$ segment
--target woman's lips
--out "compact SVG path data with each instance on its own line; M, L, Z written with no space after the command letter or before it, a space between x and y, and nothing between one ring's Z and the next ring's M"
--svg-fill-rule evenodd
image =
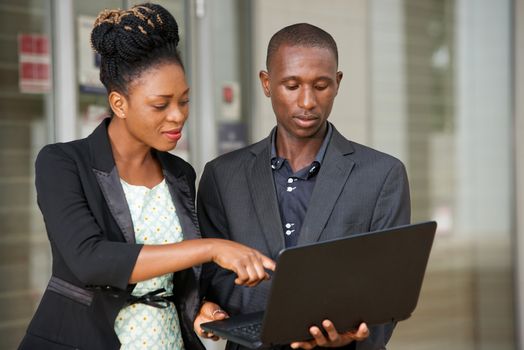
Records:
M182 135L181 130L170 130L172 131L167 131L163 132L163 136L164 134L169 140L174 141L178 141L181 137Z

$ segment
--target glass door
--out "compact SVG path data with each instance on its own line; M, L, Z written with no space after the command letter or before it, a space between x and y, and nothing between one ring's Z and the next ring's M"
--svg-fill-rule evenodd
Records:
M0 5L0 95L0 278L3 282L0 286L0 349L15 349L24 333L49 277L50 265L50 252L40 213L36 204L34 185L34 162L37 152L51 139L53 119L53 100L51 14L51 1L11 0L1 0Z

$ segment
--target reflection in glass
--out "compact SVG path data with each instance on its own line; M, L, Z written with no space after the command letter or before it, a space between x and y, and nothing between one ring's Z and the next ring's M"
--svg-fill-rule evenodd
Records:
M495 3L464 0L406 0L388 2L374 1L371 9L372 95L373 117L372 132L375 145L405 160L410 178L413 208L412 222L436 219L440 224L418 307L411 319L399 324L390 344L391 348L414 349L513 349L515 345L513 302L512 251L510 246L513 235L511 221L512 203L511 172L512 167L510 135L511 131L510 99L511 93L510 54L510 0ZM489 17L489 26L478 24Z

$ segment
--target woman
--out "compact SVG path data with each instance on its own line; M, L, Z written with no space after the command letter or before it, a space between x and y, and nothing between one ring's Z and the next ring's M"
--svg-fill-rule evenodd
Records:
M195 173L189 164L167 152L176 146L188 115L189 93L177 47L179 40L177 22L162 6L152 4L136 5L129 10L105 10L97 17L91 37L93 47L101 56L101 80L107 89L112 118L104 120L88 138L67 143L48 145L40 153L36 162L36 183L39 205L43 214L53 254L52 277L20 348L25 349L119 349L151 348L164 349L204 349L193 331L192 323L199 306L198 281L201 263L214 262L237 273L236 283L251 286L268 277L265 268L274 269L274 262L254 250L227 240L199 239L198 222L194 211Z

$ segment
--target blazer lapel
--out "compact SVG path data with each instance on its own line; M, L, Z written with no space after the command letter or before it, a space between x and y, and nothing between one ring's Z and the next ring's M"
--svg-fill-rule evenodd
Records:
M270 164L270 140L267 139L254 145L251 151L254 155L251 165L247 167L247 180L260 226L265 236L266 242L272 257L276 257L280 251L285 247L284 237L274 182L272 171Z
M136 243L135 238L133 225L131 216L122 186L120 182L120 177L114 161L107 131L111 119L107 118L98 126L88 138L90 147L92 168L107 204L112 215L120 229L126 242L131 243Z
M353 148L347 140L334 129L331 141L326 151L310 201L298 241L298 245L302 245L308 243L318 241L326 224L354 166L354 162L345 155L353 153Z
M131 215L129 209L122 186L120 182L120 178L116 167L116 165L110 173L106 173L97 169L93 169L100 187L111 213L122 232L126 242L131 243L136 243Z

